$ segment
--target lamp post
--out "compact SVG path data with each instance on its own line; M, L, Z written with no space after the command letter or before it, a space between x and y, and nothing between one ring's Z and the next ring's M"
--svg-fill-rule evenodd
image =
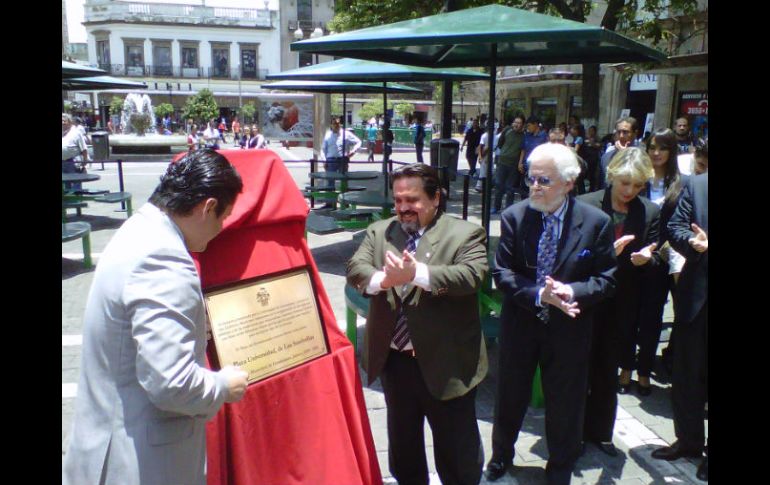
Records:
M299 41L303 40L304 36L304 33L301 28L299 24L299 19L297 22L298 26L296 30L293 32L293 36L295 41ZM300 54L298 50L297 57L297 68L301 67L300 64Z
M316 39L321 37L325 35L324 34L323 30L320 25L314 29L310 36L311 39ZM318 64L319 58L319 54L315 54L315 60L314 64Z
M329 121L331 108L330 103L330 94L316 93L314 96L314 112L313 125L315 128L313 131L313 156L317 159L324 138L329 126ZM324 36L324 31L320 25L313 30L310 36L313 40ZM314 64L317 64L319 60L319 54L314 54Z
M460 83L459 86L459 91L461 98L461 109L460 118L463 128L463 134L464 132L465 123L464 106L464 93L465 89L462 83Z

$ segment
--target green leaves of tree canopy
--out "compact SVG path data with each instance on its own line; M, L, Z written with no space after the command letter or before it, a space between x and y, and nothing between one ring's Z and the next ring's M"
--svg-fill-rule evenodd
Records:
M196 94L188 99L183 109L183 117L186 119L192 119L200 125L207 123L210 119L218 117L219 113L219 109L212 92L208 89L204 88Z

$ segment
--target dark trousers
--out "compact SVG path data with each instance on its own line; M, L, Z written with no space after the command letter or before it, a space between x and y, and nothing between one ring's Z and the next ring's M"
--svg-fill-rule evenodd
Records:
M519 185L521 176L515 164L510 166L499 164L496 166L495 179L495 183L496 187L494 203L493 207L497 210L500 210L502 206L502 200L504 193L506 196L506 208L514 203L514 194Z
M588 392L585 415L583 436L585 441L591 441L608 442L612 441L618 399L617 392L618 363L617 358L618 336L616 313L614 309L614 301L608 301L596 310L593 324L589 365Z
M76 162L71 158L66 160L62 160L62 173L77 173ZM82 189L82 182L65 182L64 186L66 190L78 190Z
M387 408L387 423L389 446L389 469L400 485L427 485L429 481L423 431L426 417L433 435L434 455L437 472L443 485L478 484L481 478L483 463L483 450L476 420L475 407L476 388L460 397L444 401L437 399L430 394L425 384L416 359L403 353L391 351L381 377Z
M422 143L418 143L420 144L415 144L415 147L417 159L417 163L424 163L423 160L423 152L424 144Z
M682 445L688 448L700 449L704 446L705 438L705 428L704 424L705 414L704 406L708 398L708 304L707 302L692 322L676 322L673 328L673 333L677 335L674 341L674 362L672 380L672 398L674 417L675 434Z
M652 268L642 279L641 297L642 301L638 319L630 318L620 322L620 368L628 370L637 370L638 375L649 377L652 371L662 328L663 313L669 291L673 286L673 277L668 274L668 265L664 263L660 267ZM637 359L637 344L639 348Z
M588 322L555 320L545 324L536 319L526 318L519 321L503 314L501 319L498 387L492 436L493 459L510 463L514 456L514 449L531 397L533 379L536 367L540 363L546 410L545 415L546 437L549 454L546 473L550 485L569 485L574 464L580 453L583 428L588 375L588 361L590 346L590 328Z
M469 171L470 175L475 173L477 163L478 155L475 148L471 151L469 150L466 154L466 160L468 161L469 167Z
M344 159L340 157L328 157L324 163L324 170L327 172L339 172L341 167L341 163ZM326 187L335 187L335 181L330 179L326 181Z

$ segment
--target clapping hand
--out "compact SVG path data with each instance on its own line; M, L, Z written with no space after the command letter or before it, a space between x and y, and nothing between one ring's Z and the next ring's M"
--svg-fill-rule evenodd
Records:
M622 253L626 246L628 244L635 239L635 235L625 235L614 241L614 248L617 257Z
M654 251L658 243L651 243L651 244L641 249L640 251L631 253L630 258L631 261L634 266L641 266L647 263L651 259L652 255L652 251Z
M386 251L386 263L382 270L385 272L385 277L380 284L382 288L387 288L406 284L414 280L416 272L416 261L412 255L404 249L403 254L403 258L400 258L390 251Z
M691 223L691 227L696 236L688 239L690 245L696 252L702 253L708 250L708 240L707 233L695 223Z
M541 303L546 303L554 306L572 318L580 314L580 310L577 302L568 303L573 298L574 293L570 285L564 284L551 278L552 277L546 276L545 285L541 298Z

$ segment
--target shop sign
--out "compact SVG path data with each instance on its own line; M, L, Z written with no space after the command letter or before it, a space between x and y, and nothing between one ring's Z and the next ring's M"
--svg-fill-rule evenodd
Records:
M701 92L686 92L680 94L679 115L682 116L708 116L708 91L703 91Z
M630 83L629 90L634 91L657 90L657 74L649 74L639 73L632 76Z

